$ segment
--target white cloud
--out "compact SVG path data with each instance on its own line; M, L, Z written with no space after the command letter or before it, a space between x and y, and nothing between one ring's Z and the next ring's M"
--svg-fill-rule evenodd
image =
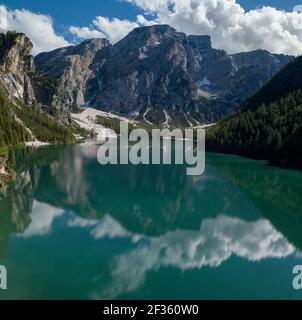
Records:
M119 40L135 27L157 23L162 24L168 24L180 31L190 34L206 34L211 35L214 47L224 49L231 53L254 50L259 48L267 50L274 53L282 53L298 55L302 53L302 14L295 12L286 12L270 7L264 7L246 12L235 0L123 0L132 4L142 10L144 14L137 17L135 21L124 20L116 19L110 20L104 17L96 17L93 23L93 29L89 30L88 34L92 32L100 32L114 43ZM148 21L145 15L153 15L152 19ZM86 34L81 27L82 35Z
M69 28L69 31L80 39L85 39L98 38L102 38L106 37L103 33L99 31L94 29L90 29L89 27L77 27L73 26Z
M113 44L117 42L126 36L130 32L135 28L150 25L157 24L158 22L154 20L149 21L142 15L138 15L135 22L130 20L114 18L111 20L106 17L101 16L97 16L93 21L92 25L88 27L80 27L72 26L68 29L72 34L76 36L80 39L88 39L97 37L106 38Z
M139 8L143 12L133 21L115 18L111 19L101 16L97 16L90 26L79 27L71 26L68 31L80 39L99 37L106 37L113 43L117 42L129 33L133 28L153 24L168 24L180 31L190 34L206 34L211 35L214 47L224 49L230 53L253 50L260 48L276 53L284 53L298 55L302 53L302 15L296 11L290 12L281 11L271 7L267 7L246 11L234 0L123 0ZM0 29L14 29L28 35L34 44L34 54L44 51L49 51L59 47L66 46L70 44L65 38L55 32L52 18L46 15L34 13L28 10L10 10L0 4Z
M302 53L302 14L295 12L286 12L270 7L264 7L246 12L235 0L158 0L154 1L140 0L125 0L138 7L147 13L152 13L155 17L155 21L161 23L168 24L174 27L178 30L190 34L207 34L212 36L213 43L215 47L225 49L231 53L252 50L260 48L268 50L275 53L284 53L297 55Z
M4 6L0 4L0 25L1 31L14 30L25 33L31 40L34 45L33 52L34 55L44 51L49 51L57 48L66 46L70 44L69 42L65 40L62 36L57 34L54 29L53 22L52 18L48 16L34 13L30 11L24 9L20 10L9 10Z
M102 31L111 42L114 43L116 42L125 36L132 30L140 25L136 22L132 22L128 20L122 20L115 18L111 20L105 17L96 17L93 23L98 29Z
M89 28L87 27L83 27L81 28L73 26L69 28L69 31L81 39L86 39L96 37L108 38L110 42L114 44L115 43L127 35L131 31L135 28L140 26L143 20L139 22L132 22L128 20L123 20L115 18L111 20L106 17L98 16L93 20L93 26Z

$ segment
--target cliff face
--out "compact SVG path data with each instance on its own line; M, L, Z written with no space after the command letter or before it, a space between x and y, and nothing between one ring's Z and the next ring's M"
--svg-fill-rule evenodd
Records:
M11 98L16 98L21 100L28 104L32 104L36 102L35 96L30 76L35 70L33 57L31 56L32 44L28 38L23 34L19 34L11 32L6 34L0 34L1 47L0 72L0 78L1 84L5 87Z
M16 98L28 105L39 104L42 108L65 122L69 122L69 112L87 106L135 118L149 123L170 125L177 124L192 126L216 121L235 107L239 106L245 99L252 95L272 78L292 57L274 54L261 50L233 55L228 55L225 51L212 49L210 36L187 36L166 25L157 25L149 27L137 28L112 47L106 39L93 39L85 41L77 46L72 46L41 54L34 59L31 55L32 45L29 39L24 35L11 32L0 37L0 81L12 98Z
M95 69L91 67L97 53L101 50L109 46L108 40L102 39L92 39L84 42L77 46L72 46L56 50L49 53L42 53L36 57L35 61L42 75L55 79L56 83L56 90L52 98L52 106L58 109L62 109L73 110L86 105L86 89L87 83L94 75Z
M58 82L57 79L51 78L37 70L32 53L33 46L29 38L22 33L8 32L6 34L0 33L0 85L4 90L8 96L9 100L15 103L20 101L28 107L39 106L41 110L45 111L51 115L55 115L60 122L69 123L70 108L64 108L66 103L71 104L73 97L76 103L80 104L80 99L76 97L81 95L81 84L77 76L77 73L85 74L84 77L89 76L87 70L81 70L81 63L84 58L75 61L71 69L63 58L58 64L58 61L53 62L57 70L65 70L60 75L61 82ZM71 92L68 101L68 88L66 85L66 78L65 73L68 73L76 87L76 92ZM72 48L65 48L60 51L72 50Z
M125 38L112 46L105 40L88 40L78 46L56 50L52 52L38 55L35 59L38 68L44 74L58 81L60 89L54 99L53 104L63 106L67 110L74 109L81 106L87 106L128 116L132 116L147 122L158 123L181 123L187 125L193 125L215 121L235 107L239 105L268 81L286 64L293 58L282 55L274 55L262 50L234 55L228 55L225 51L212 49L210 36L187 36L166 25L155 26L138 28L129 33Z
M29 39L23 34L8 31L5 35L0 33L0 158L0 176L5 178L9 176L10 172L5 167L7 151L10 147L19 145L26 142L33 142L38 144L42 142L57 143L71 143L75 141L73 123L69 127L70 111L66 110L60 113L51 103L53 96L56 91L54 82L37 72L31 55L32 45ZM41 101L42 95L49 97L49 101Z

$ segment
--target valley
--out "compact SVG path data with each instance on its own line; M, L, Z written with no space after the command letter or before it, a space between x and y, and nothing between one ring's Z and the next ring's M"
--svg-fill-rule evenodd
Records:
M96 308L78 302L73 309L67 306L68 318L72 313L85 319L96 314L135 317L142 313L184 315L193 311L196 317L203 313L203 301L257 300L301 300L302 224L302 9L291 2L232 0L185 0L38 1L4 0L0 5L0 300L58 301L58 305L48 309L54 318L63 315L64 301L94 300ZM5 304L10 313L20 312L20 317L41 316L31 301L29 308ZM164 301L158 305L133 302L151 300Z
M23 34L10 31L0 36L0 76L1 96L0 111L2 115L0 122L1 179L6 180L10 176L8 167L13 167L13 159L8 166L9 148L22 145L36 147L52 144L71 144L93 136L100 140L110 129L119 130L119 121L127 121L133 128L140 127L150 129L154 127L171 128L208 128L208 150L252 156L269 159L275 151L294 154L299 143L300 113L300 100L295 102L294 109L288 111L288 117L295 117L295 123L288 128L288 119L283 120L283 133L276 133L281 128L276 116L272 117L269 111L260 111L268 115L265 123L259 123L261 130L256 128L254 119L248 126L244 123L246 110L267 102L267 94L261 92L272 86L270 80L280 77L278 72L286 72L286 65L298 64L292 56L272 54L264 50L260 50L229 55L226 51L213 49L210 36L187 35L165 25L136 28L113 46L107 39L89 39L77 45L62 48L32 56L32 42ZM239 142L238 146L229 142L228 133L224 128L237 114L240 118L239 124L241 129L236 129L237 119L232 126L232 139ZM300 160L292 161L281 155L276 162L288 166L299 166ZM263 106L275 114L280 100L273 100L277 107ZM288 94L295 94L288 83ZM253 134L242 133L242 126ZM298 90L301 86L296 80L294 88ZM272 93L279 90L269 89ZM285 140L292 135L291 141ZM267 147L262 146L264 140ZM260 145L255 150L255 144ZM269 148L270 142L274 147Z

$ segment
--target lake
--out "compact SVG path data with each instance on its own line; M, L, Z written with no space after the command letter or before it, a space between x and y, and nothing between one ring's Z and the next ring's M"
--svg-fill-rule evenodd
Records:
M100 166L96 159L97 147L89 145L54 146L37 149L16 150L17 178L0 197L0 265L5 265L8 273L8 291L0 291L0 299L302 299L302 291L295 291L292 286L294 266L302 263L302 173L268 166L266 162L246 159L234 156L211 154L206 154L206 171L204 175L195 177L186 176L186 166L177 165L131 166Z

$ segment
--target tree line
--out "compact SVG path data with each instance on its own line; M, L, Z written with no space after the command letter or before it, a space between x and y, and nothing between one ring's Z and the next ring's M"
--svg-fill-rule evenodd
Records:
M269 159L275 162L281 162L286 165L294 162L298 165L302 165L302 161L297 159L291 159L295 156L294 147L296 152L300 152L302 144L301 136L302 128L302 91L299 89L290 93L284 98L267 104L262 103L252 109L242 108L234 112L216 126L207 131L207 149L211 151L230 153L264 159Z

